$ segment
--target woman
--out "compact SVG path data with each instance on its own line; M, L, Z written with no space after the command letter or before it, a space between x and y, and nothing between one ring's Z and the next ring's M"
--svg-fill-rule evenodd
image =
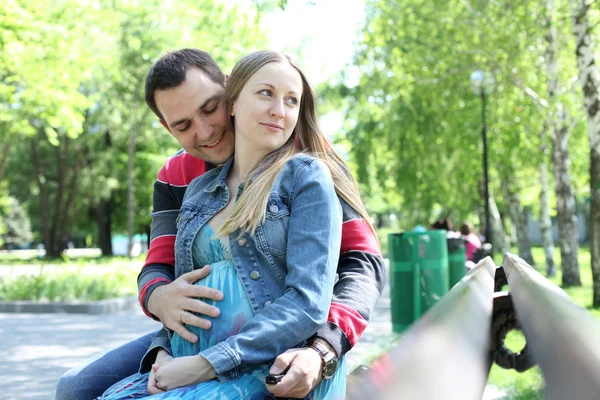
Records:
M151 375L135 375L116 384L103 395L102 399L140 398L145 396L148 380L157 387L166 391L151 398L207 398L254 399L273 398L263 384L273 358L285 350L300 344L314 333L326 320L333 286L341 239L341 211L337 194L369 220L356 185L343 161L331 148L317 126L314 95L302 72L287 57L275 52L263 51L244 56L235 66L227 85L227 106L231 116L230 127L236 136L235 155L223 165L195 179L187 189L179 217L176 244L176 274L180 275L198 266L211 264L211 274L196 284L217 288L225 293L225 299L213 305L220 308L220 316L211 320L213 326L206 330L188 326L200 339L192 344L172 332L171 349L174 359L153 368ZM346 361L342 359L334 377L319 384L307 397L313 399L335 399L345 397Z
M482 247L482 243L478 235L474 234L471 223L467 221L464 221L460 229L460 233L464 236L466 243L466 261L476 262L480 260L474 260L475 253Z

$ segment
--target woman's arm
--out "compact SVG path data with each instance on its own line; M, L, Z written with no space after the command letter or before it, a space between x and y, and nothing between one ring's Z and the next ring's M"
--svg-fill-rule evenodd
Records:
M296 345L314 334L326 321L330 304L335 274L340 252L342 217L341 209L328 168L320 161L302 159L298 164L294 177L294 186L290 202L290 213L288 229L286 261L288 270L285 280L285 294L263 309L243 326L239 332L220 343L199 353L215 367L216 374L225 379L236 377L237 371L224 375L242 365L255 365L271 360L287 349Z

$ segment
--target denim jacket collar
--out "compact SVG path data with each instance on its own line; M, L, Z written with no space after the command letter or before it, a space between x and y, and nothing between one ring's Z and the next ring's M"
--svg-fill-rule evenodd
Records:
M233 163L234 158L233 154L225 163L222 168L217 178L209 185L203 190L206 192L214 192L218 187L225 189L227 188L227 180L228 172Z

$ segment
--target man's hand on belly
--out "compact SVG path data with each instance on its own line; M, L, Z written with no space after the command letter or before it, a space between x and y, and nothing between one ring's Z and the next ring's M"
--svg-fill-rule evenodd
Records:
M157 287L151 294L148 300L148 309L154 315L168 328L176 332L183 338L193 343L198 340L197 336L185 328L185 324L192 325L204 329L211 328L211 322L191 313L193 312L216 318L221 313L219 309L206 303L200 299L223 300L223 293L215 289L194 285L197 281L207 276L210 272L210 266L207 265L200 269L192 271L182 275L171 283Z

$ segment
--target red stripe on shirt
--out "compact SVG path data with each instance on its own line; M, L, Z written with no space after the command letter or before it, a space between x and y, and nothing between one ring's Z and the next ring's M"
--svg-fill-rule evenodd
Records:
M367 326L367 321L355 310L345 305L338 303L331 303L328 318L328 322L333 323L341 329L348 339L353 347L357 342Z
M381 249L377 239L367 222L362 219L348 221L343 223L342 230L342 234L341 255L349 251L361 251L373 254L381 255Z
M193 179L206 172L206 165L205 161L190 155L186 153L182 153L167 160L165 164L158 174L158 180L174 186L187 186Z
M161 282L171 283L168 279L163 277L159 277L152 280L147 283L143 288L140 293L139 300L143 311L148 317L153 318L151 314L144 308L144 301L146 296L146 292L148 288L154 284Z
M174 247L176 236L174 235L167 235L158 237L151 241L150 247L148 253L144 266L151 264L165 264L169 265L174 266L175 262L175 258Z

